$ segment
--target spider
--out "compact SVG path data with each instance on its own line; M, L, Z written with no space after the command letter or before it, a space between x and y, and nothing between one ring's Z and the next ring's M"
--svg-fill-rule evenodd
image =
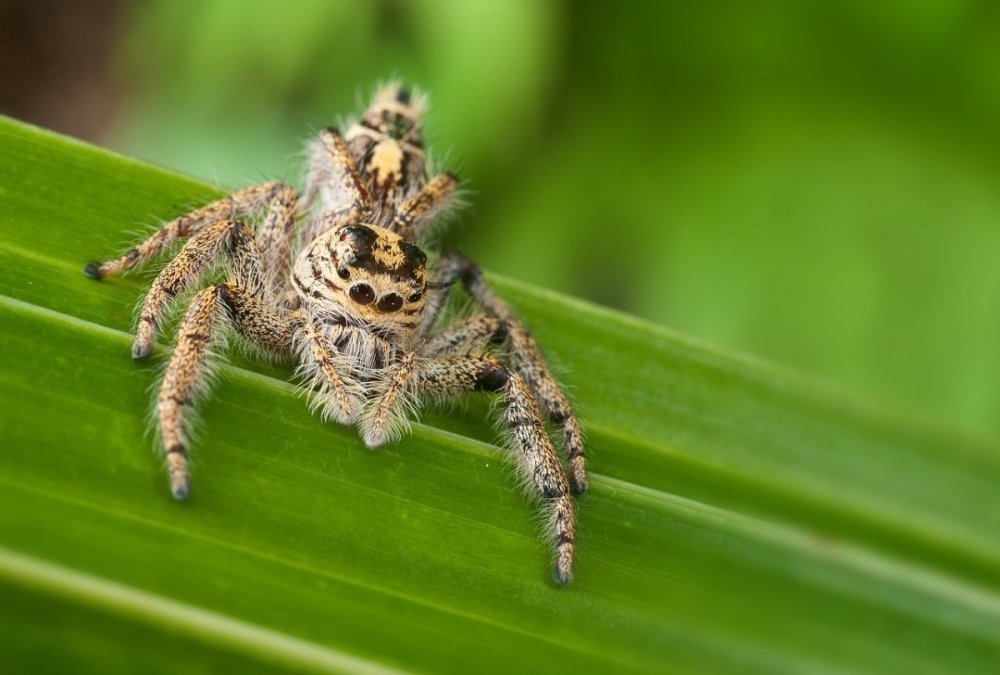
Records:
M163 314L175 296L196 286L220 261L226 263L226 281L198 289L187 307L154 404L172 495L181 501L189 496L188 448L193 405L206 393L212 346L220 342L227 326L263 352L295 358L298 372L323 417L357 427L369 449L400 436L407 425L407 412L425 400L445 399L476 391L497 392L503 405L498 408L510 450L527 485L543 505L554 555L553 578L560 586L572 581L575 526L572 492L584 493L587 483L580 424L524 324L491 289L478 268L458 251L441 256L430 267L423 251L441 214L454 204L457 178L448 172L428 178L420 126L426 98L394 82L379 89L371 105L343 137L336 128L324 129L310 146L304 193L280 182L251 186L176 218L116 260L87 263L82 272L97 280L132 269L186 239L185 244L154 280L142 304L131 353L136 360L149 356ZM454 284L460 283L482 312L434 330ZM560 428L569 468L568 475L545 428L545 417ZM264 213L255 231L246 222Z

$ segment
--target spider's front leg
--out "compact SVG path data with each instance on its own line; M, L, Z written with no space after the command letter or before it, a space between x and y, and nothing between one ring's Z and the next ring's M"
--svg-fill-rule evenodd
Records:
M275 255L266 255L267 259L281 257L282 251L286 250L294 219L296 196L294 188L278 183L267 183L242 189L166 223L155 233L117 259L101 262L90 262L83 269L84 274L96 280L127 271L161 253L179 239L193 236L212 223L221 220L239 219L268 208L268 217L261 229L259 243L266 253L274 251ZM280 260L273 260L280 265Z
M383 392L368 414L361 419L362 436L369 447L375 447L386 439L385 433L394 429L393 418L402 418L400 407L405 394L417 397L450 397L476 391L498 392L503 398L503 421L513 440L513 451L522 474L537 496L545 503L555 558L552 577L560 585L566 585L572 580L575 533L574 507L566 474L546 432L539 408L525 380L515 371L510 370L490 356L456 356L422 360L411 354L406 354L388 371Z
M513 312L491 289L477 267L460 253L454 252L439 260L434 269L434 284L439 289L431 301L432 310L426 313L421 327L428 330L436 318L436 314L446 303L450 286L459 280L474 300L496 323L481 317L475 317L447 329L438 335L431 337L424 349L444 349L447 354L449 340L457 340L461 345L473 338L473 346L492 341L503 342L508 349L510 365L521 375L550 421L560 426L570 467L569 478L574 492L583 494L587 489L587 480L584 448L580 424L568 400L548 368L537 344L524 324ZM481 334L493 327L493 333L485 340Z
M148 356L152 348L156 326L169 302L179 293L191 287L207 270L221 249L226 248L233 252L236 276L252 286L247 288L255 295L265 291L277 296L283 286L296 214L296 196L293 188L277 183L270 183L241 190L168 223L143 243L127 252L122 258L104 263L90 263L82 270L90 277L99 280L111 274L127 270L161 251L179 237L190 237L180 252L157 276L144 300L132 349L133 358L139 359ZM266 217L257 234L257 245L254 249L255 262L246 261L248 248L244 245L238 251L234 246L236 239L254 241L253 233L243 225L228 218L254 213L267 206Z

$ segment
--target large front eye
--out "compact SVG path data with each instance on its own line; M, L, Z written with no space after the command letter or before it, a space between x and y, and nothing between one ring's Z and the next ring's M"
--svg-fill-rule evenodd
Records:
M402 307L403 303L402 297L394 293L390 293L382 297L377 304L379 310L386 313L398 311Z
M375 294L373 289L367 283L358 283L350 288L349 293L350 298L355 302L362 305L370 304L374 300Z

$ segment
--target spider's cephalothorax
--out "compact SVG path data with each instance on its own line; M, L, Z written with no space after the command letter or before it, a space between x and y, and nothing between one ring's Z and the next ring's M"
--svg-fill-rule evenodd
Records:
M326 311L353 318L361 325L379 326L380 331L388 335L403 336L412 333L421 318L424 306L427 283L425 266L426 256L419 248L390 230L378 226L361 223L328 230L315 239L296 260L291 279L292 286L302 301L317 311Z
M125 271L168 249L179 238L187 241L154 281L142 305L132 349L133 358L145 358L152 349L155 332L171 299L194 286L220 257L229 260L227 281L201 288L191 298L159 390L156 411L173 495L181 500L189 495L190 485L187 457L192 406L206 387L208 358L221 322L264 351L294 358L316 405L326 417L357 426L367 446L376 447L405 429L407 411L426 400L437 400L476 391L497 392L503 403L500 416L509 438L509 448L525 480L545 505L555 555L554 578L563 585L572 579L575 521L571 491L583 492L587 485L580 425L524 325L491 290L477 268L459 253L444 255L428 268L424 250L434 221L453 199L457 179L447 172L427 179L420 129L423 98L394 84L381 88L370 107L343 138L336 129L324 130L312 145L304 193L277 182L249 187L177 218L116 260L88 264L83 271L95 280ZM459 281L483 312L436 330L434 326L452 286ZM545 429L545 418L560 428L569 467L568 475ZM261 212L267 213L255 232L244 222Z

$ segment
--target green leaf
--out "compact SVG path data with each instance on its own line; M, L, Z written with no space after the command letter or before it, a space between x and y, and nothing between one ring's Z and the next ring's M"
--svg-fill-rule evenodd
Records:
M371 453L352 430L318 420L288 380L289 369L234 359L205 405L194 457L194 493L188 504L172 501L145 421L157 370L129 357L131 313L147 282L140 275L94 283L79 273L85 261L117 254L131 235L219 194L211 186L15 122L0 119L0 379L0 624L6 661L17 669L108 672L306 669L339 671L544 672L990 672L1000 657L1000 447L942 431L826 390L790 373L601 308L493 276L497 289L522 313L572 393L587 431L593 489L577 501L580 532L576 581L564 590L553 587L533 508L522 497L493 443L486 394L452 411L427 413L403 441Z

